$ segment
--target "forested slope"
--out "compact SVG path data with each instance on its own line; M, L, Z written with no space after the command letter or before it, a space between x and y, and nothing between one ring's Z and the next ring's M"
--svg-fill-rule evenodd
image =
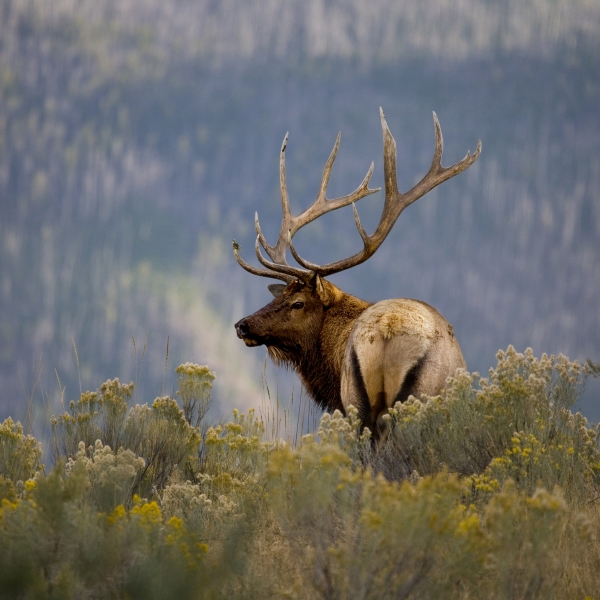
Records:
M437 307L454 326L471 370L488 368L497 349L509 345L597 360L600 353L600 262L599 45L600 9L594 2L534 3L435 2L424 5L383 2L196 3L55 1L51 4L5 0L0 13L0 413L19 416L41 370L35 397L55 398L57 373L69 399L83 388L95 389L106 377L137 378L154 393L172 385L171 365L188 360L209 364L218 372L217 397L229 406L257 405L260 400L262 351L247 350L235 338L232 323L269 300L264 282L241 272L229 252L232 237L241 242L244 256L252 256L254 210L269 236L276 235L280 218L277 163L280 141L289 130L288 186L295 211L313 200L322 169L339 129L344 134L331 182L331 196L351 192L375 159L374 185L382 185L381 140L377 109L382 105L398 145L399 184L408 188L428 169L433 146L432 109L439 115L445 139L445 165L457 161L482 138L483 156L466 174L450 181L405 212L387 242L367 264L335 278L347 291L371 300L402 296L419 298ZM361 244L349 211L326 217L299 235L298 247L311 261L322 262L350 254ZM375 227L383 200L372 196L358 206L366 227ZM167 338L170 358L165 370Z

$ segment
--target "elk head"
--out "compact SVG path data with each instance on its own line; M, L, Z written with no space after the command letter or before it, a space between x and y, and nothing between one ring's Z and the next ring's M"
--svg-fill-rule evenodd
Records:
M239 321L235 326L238 337L248 346L266 345L272 358L277 362L296 363L294 359L313 347L319 335L327 309L343 296L343 292L334 285L315 273L305 280L295 279L288 284L272 284L267 287L275 297L273 301L252 315Z

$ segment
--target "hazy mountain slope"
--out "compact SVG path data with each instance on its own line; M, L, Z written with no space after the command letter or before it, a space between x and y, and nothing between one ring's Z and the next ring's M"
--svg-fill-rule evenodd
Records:
M482 138L483 155L471 169L407 210L373 260L335 279L348 291L371 300L399 296L417 297L434 305L454 324L470 368L485 371L499 346L533 347L536 352L562 352L574 358L600 358L600 213L600 62L598 51L600 9L594 2L552 3L427 3L379 3L347 2L266 3L56 2L46 5L10 0L2 4L0 21L0 403L3 415L21 409L41 357L43 391L55 390L55 367L71 398L80 390L71 337L77 342L83 388L94 388L107 377L135 378L133 335L139 352L147 334L148 348L140 379L151 397L172 384L172 369L180 360L207 363L218 371L217 394L231 405L258 402L263 351L247 349L234 338L233 322L269 300L264 281L242 272L229 254L231 237L237 237L247 258L253 256L253 212L258 209L266 234L274 237L279 225L278 154L283 135L289 130L288 182L293 208L298 211L314 199L323 166L339 129L344 132L330 187L330 197L352 191L375 159L374 185L381 185L381 135L377 109L382 105L398 145L399 184L407 188L427 171L433 147L432 109L439 115L445 138L444 165L457 161ZM310 259L321 263L354 252L361 244L348 211L322 219L297 236L299 250ZM371 196L358 206L367 228L375 227L383 200ZM167 336L171 363L165 376L164 363Z

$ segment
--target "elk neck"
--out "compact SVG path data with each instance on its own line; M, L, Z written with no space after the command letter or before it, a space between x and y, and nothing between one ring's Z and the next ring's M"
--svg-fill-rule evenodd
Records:
M341 397L341 373L345 350L353 326L360 314L371 304L343 292L333 305L326 308L322 327L319 335L311 346L305 348L294 365L310 395L323 409L331 413L337 409L344 413Z

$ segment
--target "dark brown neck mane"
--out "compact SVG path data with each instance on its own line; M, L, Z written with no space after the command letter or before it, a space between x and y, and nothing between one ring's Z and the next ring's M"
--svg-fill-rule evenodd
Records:
M272 346L267 347L270 357L277 363L294 368L300 376L309 394L320 407L331 413L337 409L344 413L341 397L341 371L346 345L352 328L357 318L371 304L348 294L344 294L335 304L326 309L320 334L310 343L306 344L297 352L287 352Z

